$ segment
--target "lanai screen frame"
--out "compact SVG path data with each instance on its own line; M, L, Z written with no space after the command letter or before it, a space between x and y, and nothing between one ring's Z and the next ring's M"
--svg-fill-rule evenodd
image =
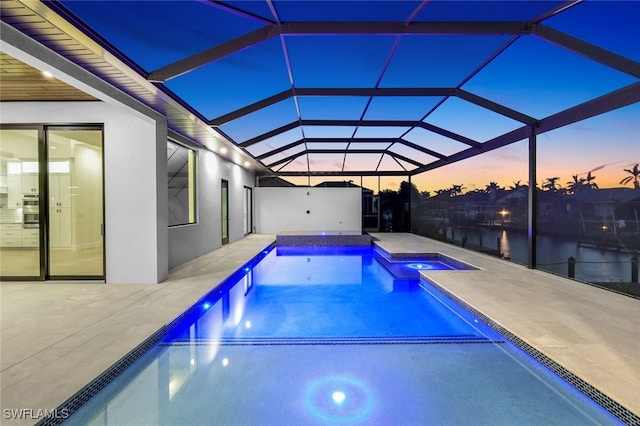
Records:
M276 7L278 1L266 0L271 16L267 18L228 3L215 1L205 3L218 9L262 23L261 28L149 72L143 69L77 17L63 3L47 1L47 5L99 43L167 95L179 101L199 119L262 164L269 172L265 176L287 177L346 176L406 176L410 181L412 176L485 153L522 140L529 140L529 182L536 182L536 136L640 101L640 81L541 119L535 118L514 109L462 89L465 84L489 65L517 40L524 36L533 36L634 78L640 78L640 63L628 58L542 24L544 20L579 5L581 0L559 2L535 18L525 21L419 21L415 19L429 3L423 0L403 22L353 21L282 21ZM293 83L291 60L285 47L283 51L290 82L290 88L220 116L208 119L170 90L164 83L200 67L270 40L280 38L283 47L286 37L349 35L492 35L507 35L510 39L456 85L444 87L379 87L389 64L387 60L374 87L299 87ZM449 98L457 98L520 123L520 127L483 142L478 141L424 121ZM221 129L224 124L289 99L295 103L297 112L295 120L243 141L236 141ZM419 120L366 120L363 116L374 97L393 97L436 96L442 99ZM359 120L329 119L306 119L301 116L298 100L306 96L338 97L343 96L362 96L368 99L366 107ZM356 128L351 138L311 138L303 137L280 147L253 156L247 148L290 130L309 126L352 127ZM417 127L463 144L469 147L450 155L446 155L406 139L404 135ZM536 202L535 185L530 185L528 196L529 267L535 268ZM343 154L342 170L312 170L308 154ZM358 127L408 127L399 138L355 138ZM381 159L373 170L345 170L346 156L353 153L379 155ZM420 162L390 150L396 143L436 158L430 162ZM304 155L307 159L307 170L285 172L286 165ZM306 144L346 143L343 149L311 149ZM386 155L399 165L401 170L380 170L380 164ZM359 144L369 142L388 144L385 149L352 149ZM296 148L304 148L282 159L265 162L271 156Z

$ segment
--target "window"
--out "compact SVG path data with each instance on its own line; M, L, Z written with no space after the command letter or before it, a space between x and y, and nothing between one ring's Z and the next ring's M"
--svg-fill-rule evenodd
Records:
M181 225L195 223L196 219L196 212L195 205L196 195L195 191L196 185L196 155L195 151L168 140L167 147L168 192L168 199L169 217L168 222L169 226Z

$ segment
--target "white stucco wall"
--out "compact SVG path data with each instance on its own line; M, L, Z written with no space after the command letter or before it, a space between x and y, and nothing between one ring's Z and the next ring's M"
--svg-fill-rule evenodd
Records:
M304 188L288 187L284 188L276 187L258 187L254 189L255 208L255 226L258 233L277 233L285 231L362 231L362 194L360 188Z
M253 187L255 178L253 173L235 164L229 163L211 152L203 149L198 149L197 199L198 211L197 223L169 228L169 268L173 267L218 248L222 245L221 208L221 182L223 178L229 182L229 242L236 241L244 237L243 219L244 186Z
M13 102L0 104L0 116L3 123L20 124L104 124L104 159L106 279L108 283L156 283L166 279L168 268L167 242L166 125L128 110L102 102L45 102L31 103Z
M53 71L57 78L105 102L77 102L0 103L0 121L9 124L104 124L104 159L106 279L108 283L157 283L165 280L170 266L175 266L221 246L220 197L220 181L225 178L229 183L229 241L233 242L244 236L243 220L244 186L253 187L255 178L252 172L225 161L208 151L200 150L198 188L198 224L168 229L167 146L167 127L166 118L91 74L1 22L3 30L1 34L4 52L34 67Z

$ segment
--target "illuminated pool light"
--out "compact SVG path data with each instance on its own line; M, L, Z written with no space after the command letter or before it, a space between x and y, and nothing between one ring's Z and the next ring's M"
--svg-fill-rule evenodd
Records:
M339 405L341 405L344 401L346 397L346 395L341 391L336 391L332 394L332 398L335 403Z
M208 310L211 306L212 305L208 302L206 302L202 305L205 310Z
M310 412L324 423L350 423L363 421L370 415L373 405L373 398L371 392L366 385L352 378L346 377L338 377L334 376L324 378L312 384L306 393L306 404L307 408Z
M426 263L411 263L406 265L406 267L411 269L418 270L427 270L434 269L434 266L430 264Z

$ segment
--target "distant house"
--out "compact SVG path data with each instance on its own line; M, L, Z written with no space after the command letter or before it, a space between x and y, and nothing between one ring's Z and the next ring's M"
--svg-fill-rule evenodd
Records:
M519 224L521 225L526 224L527 220L528 204L528 187L522 187L511 191L506 195L500 198L496 202L496 207L494 213L495 219L500 218L502 223L508 222L512 225Z
M606 220L608 218L613 219L616 213L616 209L622 204L631 203L640 206L640 189L624 188L608 188L604 189L593 189L581 191L569 197L572 208L572 211L588 212L592 215ZM640 214L639 210L636 214Z
M271 176L262 177L258 176L258 186L263 187L295 187L296 185L279 177Z

